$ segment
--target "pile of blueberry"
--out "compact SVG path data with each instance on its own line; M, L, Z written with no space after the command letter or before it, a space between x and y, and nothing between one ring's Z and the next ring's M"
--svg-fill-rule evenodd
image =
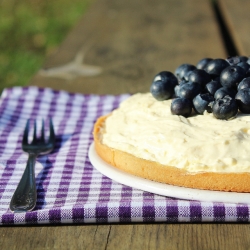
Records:
M171 109L171 113L174 115L180 115L187 117L191 115L193 109L198 114L202 114L206 111L213 114L217 119L229 120L237 116L238 111L246 114L250 114L250 57L242 56L236 56L225 59L217 59L205 58L199 61L196 66L189 64L182 64L176 69L174 74L168 71L162 71L156 75L150 88L150 91L154 98L160 101L166 100L172 98Z

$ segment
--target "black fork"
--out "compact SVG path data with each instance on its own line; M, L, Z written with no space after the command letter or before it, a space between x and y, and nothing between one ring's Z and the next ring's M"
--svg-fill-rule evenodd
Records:
M36 133L36 121L34 124L34 130L33 139L31 143L28 142L29 126L29 120L28 120L25 128L23 137L22 146L23 151L27 152L29 155L28 161L24 172L22 177L12 198L10 204L10 209L14 212L20 212L31 211L35 207L37 199L37 194L35 178L35 163L37 155L42 155L50 153L54 149L55 143L55 134L51 118L50 120L50 134L47 142L45 139L44 122L43 120L42 125L41 132L41 136L38 140Z

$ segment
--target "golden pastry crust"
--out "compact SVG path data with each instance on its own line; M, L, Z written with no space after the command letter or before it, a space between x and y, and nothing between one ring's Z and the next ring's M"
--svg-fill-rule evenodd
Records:
M95 149L98 155L105 161L111 165L119 169L136 176L162 183L185 187L199 189L223 191L242 192L250 192L250 173L217 173L211 172L195 173L190 173L182 169L174 167L162 165L156 162L151 161L139 158L131 154L115 149L109 147L103 144L100 139L104 123L107 116L102 116L96 121L93 132L94 137Z

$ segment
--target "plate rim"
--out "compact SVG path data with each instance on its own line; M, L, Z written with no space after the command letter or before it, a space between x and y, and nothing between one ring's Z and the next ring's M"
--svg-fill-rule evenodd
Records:
M178 199L191 201L208 202L221 202L234 204L239 203L250 205L250 193L242 193L221 191L217 191L196 189L177 186L157 182L146 179L127 173L126 172L116 168L104 161L97 153L94 146L94 140L90 146L88 151L88 155L90 162L93 166L96 169L102 174L115 181L122 184L133 188L163 196Z

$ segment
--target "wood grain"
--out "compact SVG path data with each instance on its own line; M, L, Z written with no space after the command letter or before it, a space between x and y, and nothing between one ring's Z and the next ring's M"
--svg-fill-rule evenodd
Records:
M250 17L249 13L250 7L250 1L248 0L218 0L218 3L221 10L222 15L224 18L231 34L233 40L238 50L240 55L250 56Z
M92 77L82 76L69 80L42 76L38 73L32 80L30 84L45 87L49 86L55 89L64 89L73 92L105 94L117 94L127 92L131 93L148 91L154 75L163 70L173 71L182 63L196 64L199 60L205 57L219 58L217 57L227 58L213 11L209 1L186 0L170 0L166 1L160 0L129 0L125 1L109 0L97 0L80 22L72 31L56 52L46 61L44 68L49 69L69 63L82 50L86 49L84 64L98 66L103 70L101 74Z
M110 250L117 249L121 250L142 249L174 250L178 249L187 250L201 249L203 250L214 249L227 250L232 249L243 250L250 249L250 225L244 224L135 224L131 225L86 225L64 226L54 226L6 227L0 228L0 237L1 249L10 249L14 250L25 249L71 249Z

